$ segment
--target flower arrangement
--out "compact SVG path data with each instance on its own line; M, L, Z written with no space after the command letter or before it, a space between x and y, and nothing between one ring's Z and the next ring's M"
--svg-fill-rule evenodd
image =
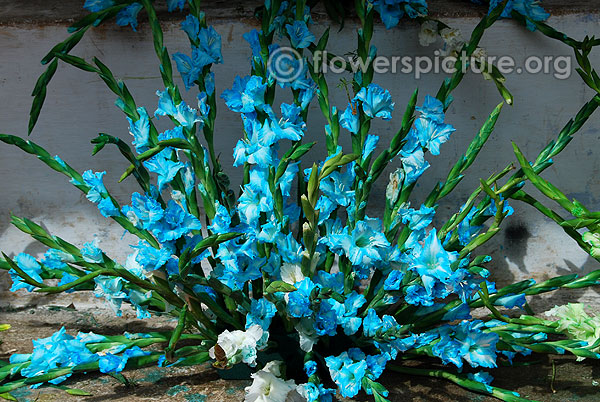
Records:
M582 277L568 275L537 283L530 279L497 289L487 267L491 258L476 251L499 231L502 221L513 212L507 200L524 201L561 225L593 258L600 259L600 215L571 200L541 176L600 104L597 93L531 163L514 145L519 168L511 166L483 180L449 221L436 228L431 225L439 202L456 187L492 133L503 104L497 105L446 177L417 209L408 201L417 182L455 130L444 116L465 73L460 68L443 82L436 96L411 97L391 143L383 145L371 130L372 120L391 120L395 105L388 90L377 85L372 64L353 75L348 104L340 109L330 103L327 75L307 55L327 49L328 29L318 40L310 30L312 8L317 2L268 0L257 11L262 27L244 35L252 50L250 75L236 78L231 88L217 93L212 66L223 62L220 33L208 25L198 0L167 0L169 12L186 8L188 15L180 25L190 42L191 53L170 55L164 43L160 24L152 0L86 0L84 7L92 13L70 27L70 37L55 46L41 62L48 66L35 85L29 132L35 127L50 81L60 61L99 76L117 96L116 106L127 116L133 149L124 140L103 133L94 140L94 154L112 143L131 164L120 180L133 176L141 188L121 207L103 183L104 172L79 172L31 141L1 133L0 140L34 155L51 168L67 176L103 214L140 239L125 262L113 261L93 241L79 248L27 219L13 216L12 224L50 248L40 260L23 253L0 263L11 275L13 288L44 293L93 291L119 315L124 303L132 306L140 319L162 314L177 318L173 331L108 336L91 333L67 334L64 328L50 337L34 341L33 354L15 354L0 367L0 396L10 399L10 392L20 387L62 383L74 373L96 371L113 374L145 365L180 366L211 362L219 371L247 365L253 369L251 386L246 389L246 401L284 402L293 395L307 401L330 401L336 396L353 397L363 390L377 401L387 401L388 391L377 381L384 371L445 378L468 389L507 401L525 400L517 394L491 385L492 377L484 370L528 353L571 353L581 358L600 358L597 318L582 315L581 305L560 306L548 313L559 320L541 319L530 310L525 297L561 289L599 285L600 269ZM495 0L467 41L441 21L428 17L425 0L357 0L353 10L360 21L356 57L364 62L376 57L373 29L377 14L388 29L409 17L421 24L420 43L429 45L441 34L447 54L457 53L456 66L486 62L477 55L484 31L500 18L511 18L574 49L580 74L587 85L600 94L600 79L590 64L588 54L600 41L593 38L574 40L542 22L549 16L535 0ZM90 62L70 53L88 30L115 17L118 25L137 27L137 15L143 10L148 17L164 87L157 90L158 106L153 114L136 103L126 84L97 58ZM244 134L234 149L234 163L244 174L238 195L222 170L214 145L217 95L222 97L230 110L240 115ZM310 102L317 102L326 120L324 144L329 155L323 162L301 165L315 143L303 142ZM382 217L367 215L373 183L391 168ZM524 191L528 181L575 217L567 220ZM173 60L187 90L198 89L197 105L186 104L174 79ZM513 103L499 70L491 65L484 77L494 82L506 103ZM444 368L415 368L404 361L435 357ZM343 22L345 10L338 2L323 1L332 18ZM292 103L275 102L277 90L292 92ZM158 133L153 119L168 119L173 128ZM351 150L341 149L340 135L351 138ZM473 309L486 308L487 316L472 318ZM276 39L291 44L285 49ZM517 308L528 312L516 317Z

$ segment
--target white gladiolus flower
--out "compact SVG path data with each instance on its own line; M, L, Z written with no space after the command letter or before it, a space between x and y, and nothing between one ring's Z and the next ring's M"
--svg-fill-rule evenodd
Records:
M438 33L438 26L437 22L432 21L428 20L422 24L419 34L419 42L421 46L428 46L433 43L436 42Z
M453 47L459 44L464 44L464 40L462 34L460 30L455 28L445 28L440 31L440 34L445 43Z
M479 62L481 65L480 69L481 68L483 69L482 73L489 73L492 71L488 69L490 66L486 64L487 57L487 53L485 49L480 47L477 47L471 56L471 62L477 65Z
M301 350L307 353L311 351L314 345L318 340L318 336L314 328L314 320L311 318L302 318L300 322L295 327L295 328L299 335L299 341Z
M465 42L459 29L444 28L440 32L440 34L445 43L444 48L442 51L442 54L447 56L452 55L456 56L464 44Z
M401 190L405 175L403 169L399 168L390 174L389 178L389 182L386 189L386 198L389 202L392 206L397 200Z
M302 272L300 265L301 264L283 263L281 269L281 277L282 281L292 285L303 280L305 277Z
M252 374L253 382L251 386L245 388L246 397L243 402L286 402L289 393L295 390L296 386L295 382L291 380L286 381L280 378L281 372L280 367L282 362L278 361L268 362L264 369Z
M238 330L230 332L226 330L218 336L217 344L209 350L209 356L217 361L218 365L224 367L230 366L238 363L241 361L253 367L256 365L256 360L257 350L260 350L266 346L266 342L268 338L268 331L264 337L264 332L260 325L255 325L244 331Z
M487 52L484 48L480 47L477 47L473 53L471 57L474 59L479 60L484 59L484 61L487 57Z

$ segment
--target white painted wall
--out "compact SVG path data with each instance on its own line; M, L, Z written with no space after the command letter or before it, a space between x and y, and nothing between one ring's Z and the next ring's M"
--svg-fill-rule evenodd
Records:
M23 251L37 255L45 249L9 225L9 211L43 223L54 233L78 245L95 238L108 255L123 261L133 237L124 236L119 226L103 218L78 190L70 185L63 176L47 168L34 158L14 148L0 144L0 248L10 255ZM127 121L113 103L115 98L95 75L60 65L50 86L44 108L31 138L78 169L108 170L105 184L121 203L126 203L136 185L132 177L120 185L116 181L127 165L116 149L108 146L92 159L90 140L101 131L128 139ZM477 184L480 177L486 177L515 160L510 142L515 141L532 159L592 95L575 74L568 80L558 80L548 75L510 74L506 84L515 96L515 106L504 108L496 129L478 161L469 170L470 175L440 207L439 216L453 213ZM499 233L488 249L495 258L490 267L496 280L502 283L528 277L540 279L569 272L585 273L598 267L560 229L527 206L513 203L517 213L504 223L511 230ZM64 25L0 26L0 132L25 136L31 100L30 91L43 68L38 62L51 47L66 36ZM137 33L110 25L92 30L73 53L89 59L96 55L127 83L139 104L152 109L156 106L155 90L162 89L148 27L142 25ZM471 73L454 93L455 100L446 119L458 129L443 147L441 156L428 158L432 166L422 178L414 199L417 204L434 184L445 176L456 155L462 153L487 116L501 99L493 84ZM595 115L545 175L568 194L596 209L600 208L600 161L597 150L600 143L600 117ZM519 64L526 55L570 55L569 49L538 34L532 34L510 21L501 21L483 37L482 44L491 55L514 55ZM236 74L248 74L250 50L240 36L254 27L251 22L220 19L212 23L222 36L224 64L214 67L218 92L230 87ZM418 86L422 95L435 93L445 75L430 74L417 81L411 75L390 74L376 77L374 81L389 89L397 105L392 122L374 125L372 133L382 136L381 144L386 144L397 128L404 108L414 88ZM423 48L418 45L416 24L405 22L402 27L389 31L377 28L373 39L381 55L431 55L437 46ZM241 132L241 120L220 102L215 136L222 163L235 183L240 171L231 168L232 150ZM551 17L550 24L576 38L599 33L599 14ZM332 29L330 42L332 52L345 53L355 49L355 24L349 22L341 32ZM164 39L171 53L187 50L187 41L175 23L168 23ZM323 141L323 120L316 103L311 106L308 139ZM447 19L449 25L460 28L467 38L478 19ZM330 76L330 87L338 107L346 107L345 92L335 89L337 77ZM16 299L3 291L0 303L25 303L29 298ZM384 182L374 190L374 199L383 202ZM313 29L319 34L325 27L322 23ZM3 274L3 290L10 285ZM317 147L312 157L323 157ZM600 57L595 56L596 65L600 65Z

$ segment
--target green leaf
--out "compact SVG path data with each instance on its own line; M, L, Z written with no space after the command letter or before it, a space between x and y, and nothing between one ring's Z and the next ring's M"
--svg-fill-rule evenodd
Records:
M329 37L330 27L328 27L323 34L319 40L313 52L314 54L314 51L319 51L321 52L325 50Z
M287 292L292 292L296 290L297 290L294 286L283 281L277 281L273 282L268 285L266 289L266 293Z
M326 177L334 171L340 167L345 165L359 158L361 156L357 154L350 154L344 155L341 153L333 157L324 164L322 168L321 172L319 176L319 181Z
M46 70L39 78L34 89L32 94L34 98L30 112L30 117L28 125L28 135L30 135L38 119L46 96L47 90L46 88L52 77L56 71L58 63L58 59L54 59L50 64Z
M536 188L549 198L555 201L565 209L570 212L575 209L575 205L557 188L549 182L543 179L537 174L535 172L523 154L515 143L513 143L513 148L518 160L525 175Z
M53 389L54 388L60 389L71 395L78 396L91 396L94 395L86 391L79 389L71 388L61 385L52 385Z
M74 48L76 44L80 41L89 27L89 26L83 28L77 32L73 34L64 41L54 46L44 57L40 62L44 65L51 61L56 61L55 57L56 53L67 53Z
M297 147L294 151L290 156L289 159L292 160L297 160L299 159L311 149L316 143L317 142L310 142L312 143L303 144Z
M86 391L80 389L68 388L64 391L71 395L78 396L92 396L93 394Z

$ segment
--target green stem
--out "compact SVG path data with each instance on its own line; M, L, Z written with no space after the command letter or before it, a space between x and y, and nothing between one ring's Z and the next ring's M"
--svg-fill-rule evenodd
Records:
M529 402L532 400L520 397L517 393L500 388L486 385L474 380L469 379L465 376L454 374L443 370L435 369L422 369L388 364L387 368L399 373L412 375L423 376L446 379L462 387L474 392L493 396L501 400L508 402Z

